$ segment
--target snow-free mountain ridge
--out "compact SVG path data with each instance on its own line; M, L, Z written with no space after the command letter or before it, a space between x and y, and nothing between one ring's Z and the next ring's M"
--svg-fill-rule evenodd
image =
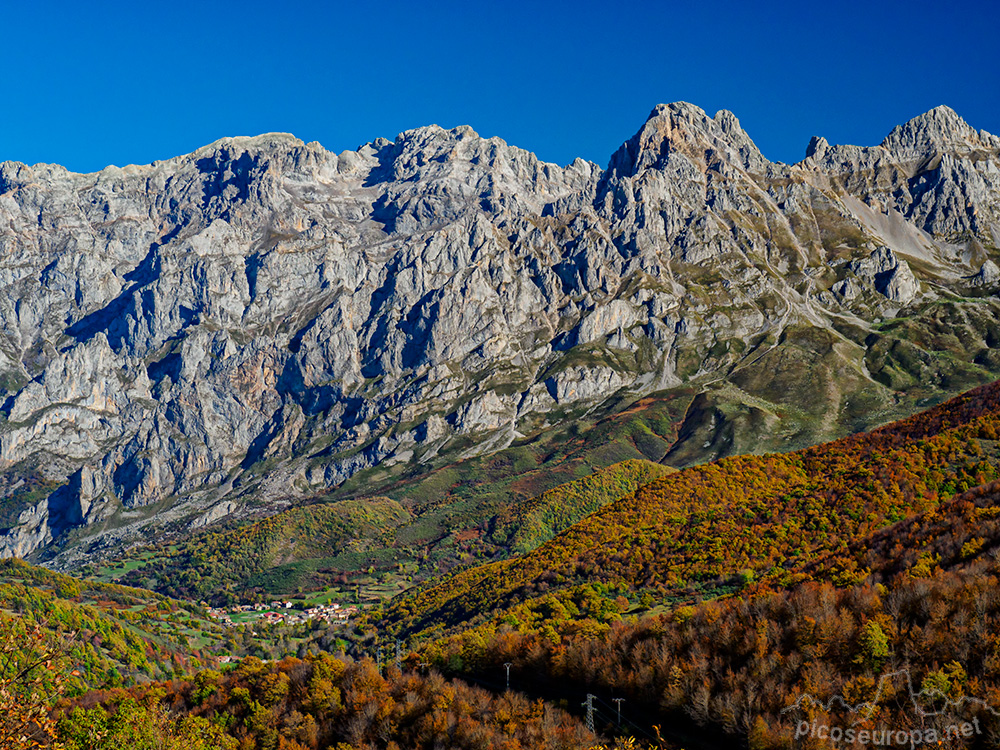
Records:
M374 465L414 468L506 446L586 412L683 386L699 390L666 462L684 464L742 450L783 450L860 429L996 376L999 369L1000 138L969 126L952 110L941 106L896 128L876 147L833 146L814 137L802 162L791 166L767 160L729 111L710 116L691 103L660 104L603 169L580 159L562 168L468 128L423 127L337 155L286 134L222 139L191 154L147 165L77 175L55 165L0 164L0 529L0 554L78 557L87 546L147 538L165 524L195 528L252 508L275 508L321 494Z

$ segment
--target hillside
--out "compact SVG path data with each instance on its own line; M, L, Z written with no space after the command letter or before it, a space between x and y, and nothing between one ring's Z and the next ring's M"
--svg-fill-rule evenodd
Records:
M583 519L534 551L460 572L436 585L402 595L388 606L385 617L397 631L412 636L478 624L487 635L503 623L530 631L545 628L547 632L579 628L581 621L601 631L623 611L661 601L669 603L732 592L760 577L781 581L812 562L851 551L853 543L893 523L933 509L955 495L998 478L1000 424L1000 383L993 383L902 422L790 454L736 457L684 470L655 481ZM838 583L864 579L865 571L844 565Z
M700 605L678 607L668 614L613 622L595 639L593 630L569 631L558 637L521 628L506 628L484 639L482 630L464 633L430 646L426 655L447 671L472 677L497 675L511 663L513 684L534 694L553 694L568 683L603 696L625 697L631 714L717 743L745 743L752 748L787 747L803 719L827 726L851 726L857 732L918 725L924 736L933 728L943 740L948 727L962 721L979 721L971 746L988 747L999 731L1000 677L995 656L1000 615L997 519L1000 515L1000 485L995 480L852 542L847 550L807 564L790 574L749 585L736 595ZM852 705L872 700L875 710L861 718L835 701L838 695ZM925 705L942 714L920 717L906 695L908 687ZM801 747L824 747L814 736ZM954 738L944 746L964 746Z
M43 632L70 637L69 658L75 673L70 686L77 691L87 687L113 687L157 679L167 679L216 663L217 658L207 647L220 645L223 640L222 632L210 623L201 608L138 589L77 579L13 560L0 561L0 608L4 615L42 628Z
M794 744L803 719L821 726L851 726L856 733L910 725L916 705L907 700L907 689L939 713L921 718L919 736L946 739L949 728L967 722L985 748L1000 729L1000 674L995 657L1000 610L998 451L1000 447L1000 383L994 383L896 424L790 454L732 458L663 475L597 510L534 549L502 561L462 570L395 599L382 620L374 610L375 644L390 642L394 623L413 649L380 676L373 661L311 657L266 665L248 659L229 674L207 672L145 691L101 693L64 704L63 736L87 738L93 726L114 727L110 742L155 731L173 741L247 742L309 748L340 740L359 747L392 741L417 748L441 743L444 730L453 746L590 747L601 740L583 731L580 719L554 711L559 700L572 707L594 694L596 730L628 747L679 748L825 746L814 737ZM617 494L644 465L628 461L523 502L509 518L546 518L553 498L594 497L606 488ZM874 701L861 718L834 700L839 694L851 705ZM419 673L428 662L451 678ZM624 722L617 721L613 700L624 699ZM550 568L532 579L537 560L549 560ZM507 664L513 692L502 691ZM166 708L183 720L166 720Z
M802 721L872 733L899 727L938 732L931 745L947 737L948 726L975 721L980 729L966 745L961 735L941 744L951 747L990 747L1000 729L996 708L1000 703L1000 677L995 656L1000 613L996 591L1000 578L995 560L980 559L974 573L954 572L901 577L887 587L861 583L838 587L828 582L807 581L783 590L759 591L743 596L679 608L670 615L616 622L597 637L592 630L565 634L561 638L510 629L484 639L481 634L454 638L427 653L447 673L497 680L511 664L511 683L518 691L553 698L569 691L600 696L605 720L614 720L613 696L624 699L631 732L666 726L672 736L687 735L682 747L829 748L822 738L796 736ZM908 687L921 700L926 711L946 709L938 715L921 716L909 700ZM870 701L875 709L860 716L835 701L839 695L852 707Z
M253 748L390 747L554 747L693 748L823 746L817 737L796 738L803 725L852 727L855 733L908 725L919 710L921 739L956 747L950 727L973 725L984 748L1000 730L1000 674L995 656L1000 615L1000 505L1000 387L999 381L886 427L791 453L736 457L673 472L659 464L629 459L516 503L492 520L491 531L506 543L508 557L430 578L381 607L370 607L349 633L329 630L275 638L269 653L287 658L265 664L252 657L223 670L181 675L199 664L177 655L158 683L119 690L91 665L59 707L53 732L73 749L158 741L163 747ZM290 554L314 555L346 534L343 522L407 523L402 504L385 497L380 505L350 500L286 512L252 527L203 536L204 572L220 568L228 550L271 564ZM55 613L64 630L99 596L118 603L107 615L162 639L177 619L178 605L151 593L82 581L17 562L6 563L2 593L25 613ZM593 694L597 735L586 732L578 705ZM77 647L66 664L103 664ZM146 620L123 614L121 607L145 603ZM585 516L560 531L564 511ZM133 671L124 682L149 679L149 669ZM76 695L89 682L105 689ZM528 550L518 553L511 540L523 540ZM624 700L623 721L611 704ZM316 652L347 648L352 656ZM176 548L179 561L196 549Z
M629 460L599 470L583 478L557 487L527 501L508 506L493 521L490 536L491 540L515 553L524 553L533 550L576 522L605 506L672 472L670 468L647 461Z
M175 596L198 600L210 598L217 603L234 603L242 598L238 594L257 585L274 594L289 593L298 587L300 574L307 574L302 561L311 561L313 573L316 567L334 565L338 555L360 554L365 549L357 544L358 539L377 539L410 517L406 510L389 498L370 498L363 501L348 500L328 505L310 505L290 510L239 528L205 533L181 544L165 548L157 547L125 565L123 573L116 573L116 567L105 569L104 574L118 577L122 581L157 589Z
M478 559L506 556L535 548L571 524L599 508L672 471L667 467L642 459L630 459L595 470L581 478L557 486L537 496L504 504L480 502L481 512L471 512L469 500L418 505L409 501L410 511L391 498L344 500L292 509L229 531L210 531L178 544L157 546L103 569L101 575L175 596L225 603L258 598L266 600L298 591L334 590L342 593L377 582L407 588ZM541 479L528 474L516 479L523 489ZM488 492L498 494L506 482L490 482ZM590 469L590 465L578 458L574 463L578 469ZM398 494L407 502L410 487ZM547 474L560 476L555 469Z
M695 736L708 747L826 747L820 737L797 738L801 723L852 728L855 733L914 726L933 744L966 747L948 729L965 721L976 728L971 747L988 747L1000 730L1000 677L995 656L999 617L1000 482L986 479L995 474L1000 384L993 384L903 422L801 453L803 466L824 466L826 512L866 518L848 535L835 521L802 535L786 534L791 554L756 581L748 574L720 599L702 603L688 587L663 614L634 618L624 612L638 610L622 597L616 606L611 598L633 569L587 569L590 584L560 591L559 576L549 578L550 590L477 627L460 626L452 636L425 643L424 655L448 673L492 680L511 664L512 685L533 695L553 697L571 686L601 696L607 719L612 695L625 699L633 730L665 725L689 747ZM934 503L912 503L901 521L886 524L885 508L867 507L862 514L849 494L904 498L923 476L938 484ZM649 486L597 515L616 515L648 491L667 497L663 486L682 479L688 470ZM969 479L965 460L973 455L987 456L990 468ZM456 589L485 580L466 573L446 585ZM860 716L835 699L839 696L851 706L871 700L873 708ZM758 521L750 528L764 540L768 526ZM878 462L847 465L843 454ZM642 547L632 549L636 559L646 558ZM761 486L750 485L747 496L759 494ZM860 531L874 521L875 531ZM908 701L907 688L919 703Z
M222 750L271 747L286 750L311 750L318 747L345 748L379 747L433 750L437 748L516 750L566 750L593 746L596 739L577 719L560 710L509 692L497 695L436 674L424 675L392 669L384 676L371 661L353 662L325 655L304 660L289 658L268 665L249 658L227 673L201 672L190 681L150 689L90 696L85 708L71 702L61 707L60 735L68 741L68 750L110 750L146 746ZM183 718L175 723L165 716L165 706ZM104 736L95 743L95 728L104 730Z
M729 111L710 114L680 101L658 106L602 168L580 159L562 168L468 128L423 127L337 154L285 134L222 139L192 153L149 164L78 175L56 165L0 164L0 551L70 571L167 533L176 538L221 521L249 521L306 503L392 495L401 482L424 488L413 502L427 504L451 466L508 449L544 465L552 437L640 404L645 397L694 399L645 445L669 435L665 462L678 468L730 455L799 449L897 419L998 376L1000 140L940 106L892 130L878 147L833 146L817 138L797 165L768 161ZM446 511L483 520L499 511L476 507ZM531 498L577 474L527 492Z
M906 577L931 577L942 572L976 572L984 563L997 558L1000 547L1000 482L993 481L963 492L934 508L856 541L840 554L822 559L803 568L802 576L820 579L866 578L878 583L887 583Z

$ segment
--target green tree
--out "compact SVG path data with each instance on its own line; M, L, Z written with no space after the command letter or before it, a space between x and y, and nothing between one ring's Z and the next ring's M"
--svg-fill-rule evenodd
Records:
M874 670L880 669L889 655L889 640L879 623L870 619L862 628L859 640L859 655L855 658L857 662Z

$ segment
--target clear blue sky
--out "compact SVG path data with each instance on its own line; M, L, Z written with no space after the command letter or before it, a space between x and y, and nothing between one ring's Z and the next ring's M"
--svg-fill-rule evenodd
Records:
M901 2L631 2L475 3L191 2L7 2L2 8L3 71L0 75L0 160L58 162L78 171L166 158L187 152L223 136L286 130L337 152L415 126L468 124L485 136L497 136L563 165L579 155L604 165L615 148L638 129L655 103L687 100L713 113L720 108L732 110L769 159L799 161L811 134L823 135L835 143L876 144L895 125L938 104L949 104L974 126L1000 134L1000 14L992 3L962 0Z

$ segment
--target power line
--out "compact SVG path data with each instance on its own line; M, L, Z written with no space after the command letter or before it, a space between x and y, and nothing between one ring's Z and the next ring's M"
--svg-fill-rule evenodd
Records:
M636 730L644 735L648 738L655 741L660 741L659 737L651 733L649 730L626 717L624 719L625 724ZM610 710L614 710L611 706L601 699L595 696L599 702L605 705ZM614 700L620 700L624 701L626 699L611 699Z
M632 720L621 713L621 703L628 702L623 698L611 698L618 705L612 706L598 696L588 693L587 700L580 705L587 709L586 724L589 731L596 734L596 725L599 720L609 727L615 725L629 727L633 732L655 742L661 741L660 737L654 734L648 729ZM500 689L500 684L484 676L475 676L469 675L463 678L472 683L488 689ZM607 712L603 711L594 702L605 705ZM508 665L513 666L510 662L502 664L509 671ZM505 689L510 690L509 677ZM426 666L422 661L420 666Z

